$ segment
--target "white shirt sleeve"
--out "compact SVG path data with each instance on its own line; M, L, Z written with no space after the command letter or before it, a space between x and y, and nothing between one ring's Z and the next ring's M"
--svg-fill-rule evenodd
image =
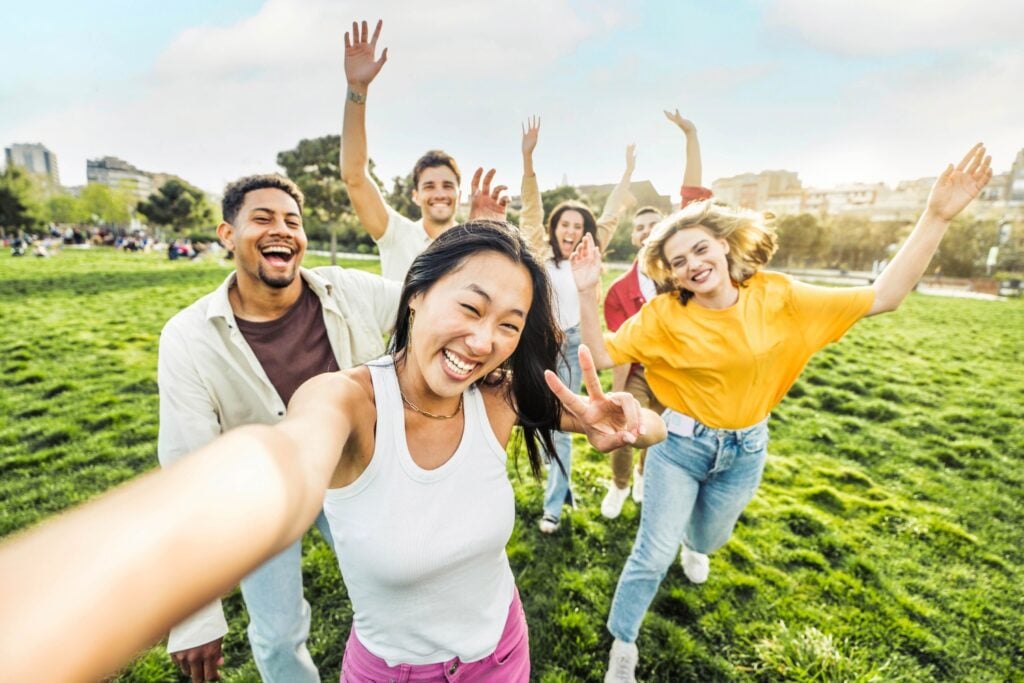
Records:
M187 350L185 337L168 324L161 333L158 358L159 411L158 456L162 467L167 467L177 460L205 445L221 434L221 428L215 407ZM209 604L172 629L168 639L168 652L174 652L202 645L224 636L229 631L221 603L218 599Z
M402 283L412 262L426 247L430 241L423 228L422 223L412 221L388 206L389 221L384 233L376 242L381 259L382 276L390 280Z

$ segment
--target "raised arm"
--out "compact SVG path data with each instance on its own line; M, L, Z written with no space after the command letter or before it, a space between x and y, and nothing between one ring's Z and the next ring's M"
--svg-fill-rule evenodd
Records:
M310 526L322 505L324 492L352 426L348 416L359 414L348 401L359 392L346 386L355 382L334 375L315 378L297 391L286 419L274 427L255 425L234 430L170 467L148 473L80 507L4 541L0 548L0 653L5 680L37 680L43 671L48 681L94 681L108 675L198 607L225 592L266 559L289 545Z
M544 211L533 163L533 153L539 138L540 118L532 115L523 126L522 143L523 167L523 175L521 189L522 209L520 215L520 230L527 243L538 257L546 259L553 255L544 225Z
M624 172L620 180L607 199L601 215L597 220L597 243L602 252L611 240L624 212L636 204L636 200L630 191L631 178L635 168L636 157L635 144L631 144L626 147Z
M702 182L702 163L699 142L696 128L692 121L683 118L677 108L674 112L664 111L666 118L680 128L686 137L686 152L682 186L687 187L700 187Z
M368 40L368 25L364 20L360 25L353 21L351 34L345 32L345 69L347 85L341 143L341 175L359 221L374 240L379 240L385 233L388 223L387 206L379 188L370 175L369 171L365 119L368 88L387 60L387 47L382 52L379 59L375 59L376 46L382 27L382 21L378 21L372 36Z
M632 445L638 448L646 448L666 438L665 424L655 412L640 407L639 403L632 395L622 392L604 393L590 352L586 344L579 347L579 359L581 372L587 391L587 396L575 395L550 369L544 373L549 387L564 405L561 429L585 434L593 446L604 453L625 445Z
M951 220L973 200L992 177L990 165L991 159L982 143L978 143L967 153L955 168L951 163L937 179L930 193L926 208L907 240L873 284L875 299L868 316L895 310L918 282L935 252Z
M581 319L580 324L581 342L589 347L595 364L598 369L607 369L615 365L604 345L598 310L598 300L601 272L601 255L589 234L585 235L571 256L573 276L577 286Z

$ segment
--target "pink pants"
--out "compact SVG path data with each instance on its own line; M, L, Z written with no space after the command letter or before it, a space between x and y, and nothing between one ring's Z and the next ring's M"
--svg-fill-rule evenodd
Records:
M429 664L402 664L391 667L384 660L369 652L360 642L353 625L343 658L340 683L423 683L432 682L457 683L473 683L478 681L490 683L528 682L530 673L528 630L520 597L516 589L510 606L504 630L494 652L478 661L464 662L457 658L444 662Z

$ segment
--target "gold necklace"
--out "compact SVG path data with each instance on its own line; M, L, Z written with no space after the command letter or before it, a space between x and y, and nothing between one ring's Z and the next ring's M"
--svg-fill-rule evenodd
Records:
M402 400L405 405L412 410L429 418L441 420L445 420L454 418L462 411L463 403L463 395L460 394L459 404L455 412L449 415L440 415L429 412L420 408L407 399L399 385L399 392Z

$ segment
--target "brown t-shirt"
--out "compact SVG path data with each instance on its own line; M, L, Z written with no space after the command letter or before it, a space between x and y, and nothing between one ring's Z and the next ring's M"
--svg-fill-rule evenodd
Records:
M298 387L309 378L325 372L339 370L325 327L320 300L303 280L303 291L296 303L276 320L264 322L254 322L236 318L239 329L252 349L274 387L286 405Z

